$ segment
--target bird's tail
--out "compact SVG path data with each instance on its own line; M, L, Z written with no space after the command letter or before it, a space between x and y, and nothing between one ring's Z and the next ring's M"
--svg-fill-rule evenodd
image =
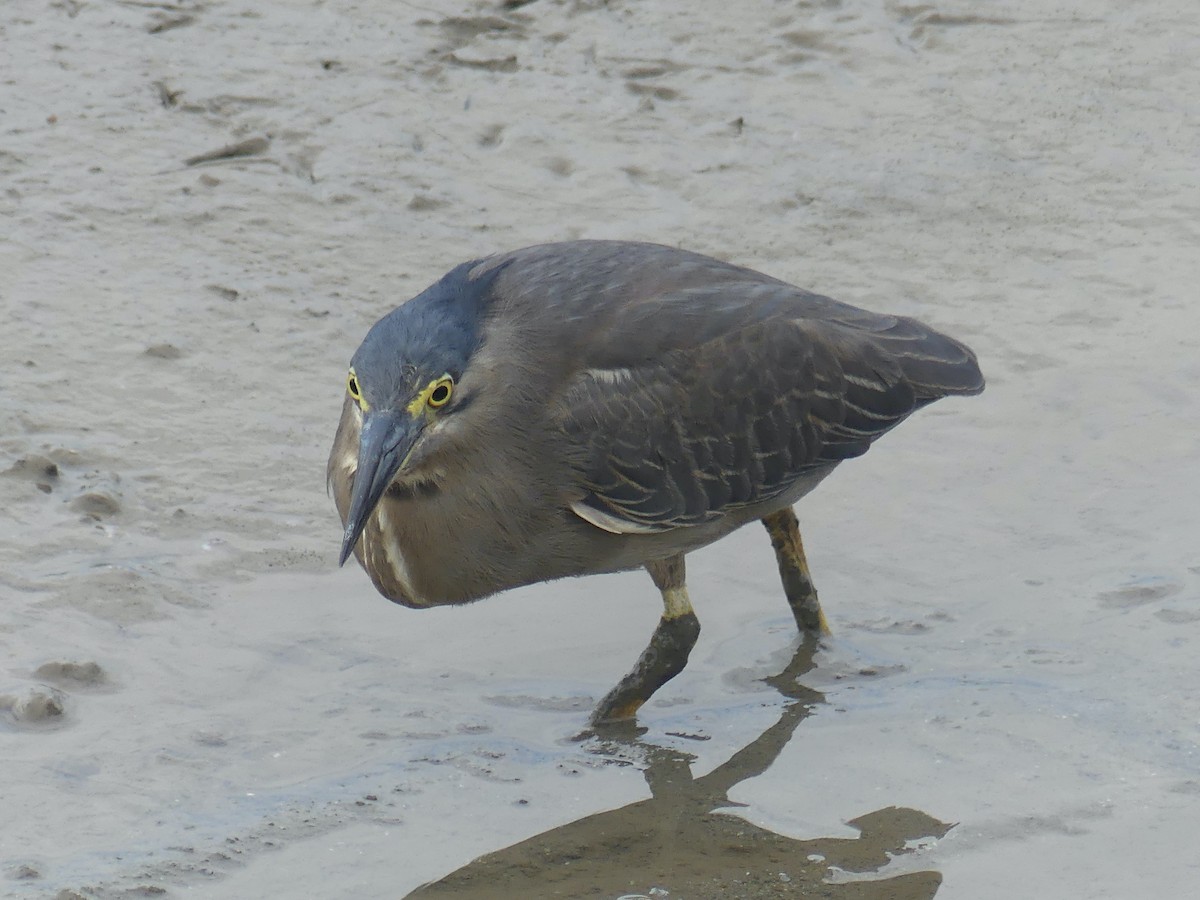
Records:
M964 344L913 319L897 316L894 325L877 335L877 342L893 355L905 378L911 386L918 405L922 406L946 396L979 394L984 389L985 381L974 352Z

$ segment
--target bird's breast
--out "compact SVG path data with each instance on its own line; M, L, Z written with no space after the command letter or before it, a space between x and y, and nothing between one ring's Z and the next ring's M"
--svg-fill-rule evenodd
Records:
M404 486L398 490L389 489L376 508L364 533L363 565L378 590L392 601L411 608L421 608L470 602L513 585L495 572L496 555L487 538L492 523L474 515L443 492L431 487L427 489ZM503 554L512 560L513 554Z
M437 605L436 601L431 602L419 588L406 550L403 530L396 516L392 503L385 498L377 507L370 519L362 537L363 565L379 592L392 601L408 607L421 608Z

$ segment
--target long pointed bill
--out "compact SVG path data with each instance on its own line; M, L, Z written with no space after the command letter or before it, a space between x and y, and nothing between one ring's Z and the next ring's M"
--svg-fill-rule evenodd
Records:
M373 510L419 438L424 426L423 419L411 417L406 411L365 412L359 442L358 468L356 472L338 565L344 564L356 545Z

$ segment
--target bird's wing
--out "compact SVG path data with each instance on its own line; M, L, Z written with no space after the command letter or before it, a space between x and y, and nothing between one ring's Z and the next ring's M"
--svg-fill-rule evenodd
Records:
M707 522L735 509L780 495L806 474L866 452L872 442L920 406L948 393L974 393L983 386L972 354L960 344L912 320L873 314L777 283L777 291L800 301L747 315L729 315L730 309L709 308L689 334L655 338L654 316L645 315L636 332L607 336L602 364L579 369L563 394L558 421L578 459L582 494L571 506L578 515L600 528L619 533L652 532Z

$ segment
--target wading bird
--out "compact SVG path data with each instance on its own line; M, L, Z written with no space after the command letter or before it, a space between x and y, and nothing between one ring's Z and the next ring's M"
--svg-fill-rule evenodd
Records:
M756 519L765 525L776 553L784 591L801 631L818 635L828 631L808 569L793 506L844 460L858 456L916 409L947 395L980 393L985 383L969 348L915 320L863 310L716 259L659 245L610 241L579 241L541 245L465 263L373 325L351 360L343 411L328 465L328 477L344 527L340 563L353 552L382 595L409 608L461 604L532 582L645 567L663 596L663 617L633 670L598 704L593 724L631 718L654 692L683 669L700 628L685 587L684 555Z

